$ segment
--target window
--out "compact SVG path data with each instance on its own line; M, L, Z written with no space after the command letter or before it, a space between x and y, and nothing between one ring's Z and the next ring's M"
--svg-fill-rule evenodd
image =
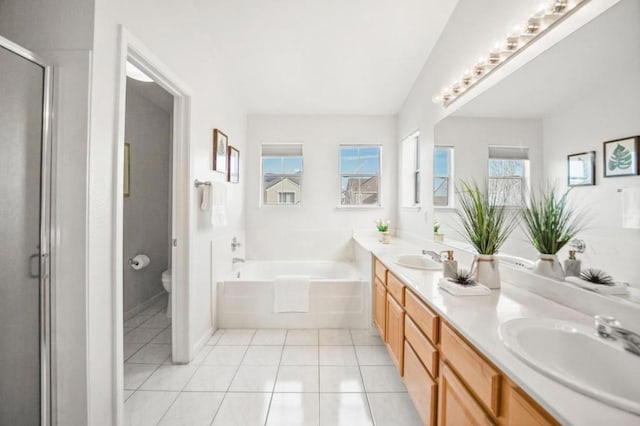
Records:
M416 133L405 139L402 143L401 188L402 192L402 203L403 207L416 207L420 205L420 152L419 133Z
M433 188L433 202L435 207L453 207L453 147L435 146L434 151L434 165Z
M262 144L262 171L263 205L300 205L302 196L302 181L303 167L302 144Z
M340 196L340 206L379 206L380 150L380 146L366 146L341 146L339 152L340 183L341 187Z
M528 187L528 161L529 159L528 148L521 147L489 146L488 174L488 182L489 194L491 198L496 204L506 206L519 206L521 205Z

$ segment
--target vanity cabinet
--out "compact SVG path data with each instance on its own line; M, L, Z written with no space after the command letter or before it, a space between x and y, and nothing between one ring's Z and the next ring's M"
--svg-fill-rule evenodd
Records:
M383 341L385 340L386 322L386 288L383 283L379 279L375 278L374 297L373 309L374 311L374 322L378 329L380 333L381 337Z
M439 409L438 426L451 426L470 425L477 426L492 425L496 424L491 419L484 411L462 382L445 362L441 367L439 402Z
M403 365L404 361L403 357L404 347L404 319L405 315L403 307L391 296L391 292L387 292L387 315L385 339L386 345L392 358L392 359L401 375L403 374Z

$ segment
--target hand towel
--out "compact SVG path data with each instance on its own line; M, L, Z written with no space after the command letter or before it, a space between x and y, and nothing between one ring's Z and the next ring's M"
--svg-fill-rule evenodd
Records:
M640 188L636 187L631 188L626 188L622 190L622 210L623 214L622 223L622 228L635 229L640 229Z
M212 182L212 197L211 220L212 227L223 227L227 226L227 203L226 188L225 184L221 183Z
M603 294L614 295L625 295L629 293L628 284L620 282L616 282L615 284L611 286L596 284L582 279L578 277L569 276L565 278L566 281L585 289L599 293Z
M308 312L309 308L309 292L311 277L303 275L281 275L275 277L274 284L274 313L293 312Z
M445 291L455 296L466 296L487 295L491 294L491 290L487 287L479 283L472 286L463 286L452 281L446 278L441 278L438 282L438 286Z
M208 211L211 206L211 185L203 185L201 188L201 200L200 207L201 211Z

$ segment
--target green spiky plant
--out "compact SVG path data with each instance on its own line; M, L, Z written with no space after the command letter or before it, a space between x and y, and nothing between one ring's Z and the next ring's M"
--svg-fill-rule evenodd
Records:
M518 216L511 210L501 205L497 205L494 198L480 188L475 181L471 182L461 181L460 187L456 190L459 202L458 216L465 232L461 234L476 250L480 255L494 255L504 243L517 224Z
M579 277L584 280L595 284L611 286L615 285L613 278L609 275L602 271L597 269L593 269L589 268L589 269L582 271Z
M473 273L464 269L456 271L451 280L457 284L467 287L477 285L473 277Z
M584 228L584 218L568 205L568 198L569 190L560 195L554 187L550 187L545 191L531 192L528 203L522 208L523 228L530 241L540 254L554 255L560 250Z

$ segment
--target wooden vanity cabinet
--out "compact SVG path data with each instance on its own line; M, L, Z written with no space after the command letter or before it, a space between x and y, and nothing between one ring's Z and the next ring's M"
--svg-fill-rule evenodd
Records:
M376 277L374 280L374 301L373 305L374 315L374 322L378 329L380 333L382 340L385 341L386 325L386 288L384 284Z
M516 386L512 384L504 391L509 394L505 397L507 407L506 424L516 426L559 426L558 422L550 416L533 401L529 396Z
M386 303L387 312L385 340L386 344L392 359L398 369L398 370L402 377L404 359L403 355L404 349L404 323L405 315L403 307L392 297L390 291L387 294L387 305Z
M482 426L495 424L489 416L485 413L480 405L471 394L446 363L442 363L439 387L439 399L438 426L458 426L465 425Z

